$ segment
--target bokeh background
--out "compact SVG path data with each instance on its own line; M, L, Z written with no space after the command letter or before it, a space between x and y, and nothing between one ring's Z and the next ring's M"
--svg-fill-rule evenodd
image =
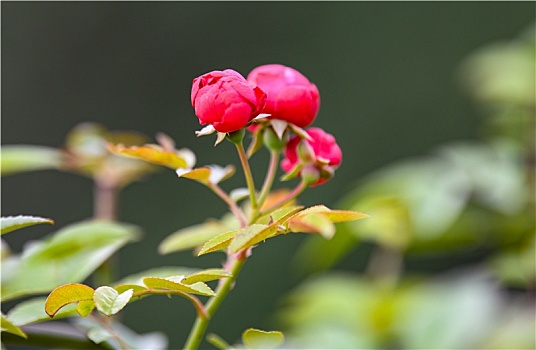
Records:
M314 124L335 135L344 153L343 164L332 181L305 193L300 200L307 205L322 203L333 208L367 174L394 161L427 154L437 146L453 140L470 140L480 137L481 112L461 86L460 63L476 49L490 43L511 40L535 20L535 4L530 2L410 3L386 2L155 2L2 2L2 144L28 144L61 147L69 130L83 121L99 122L112 130L136 130L152 136L161 130L175 139L178 146L195 150L199 164L236 164L238 160L230 144L213 147L213 137L195 138L194 131L200 128L190 104L191 79L210 70L232 68L246 75L252 68L265 63L281 63L298 69L320 88L322 108ZM226 209L208 190L194 183L178 179L172 171L162 171L122 191L119 219L141 226L145 234L143 241L126 246L120 253L120 274L125 275L156 266L217 266L224 258L218 254L194 259L190 252L159 256L155 247L169 234L182 227L198 223L209 217L220 217ZM273 323L273 315L282 297L305 278L288 266L305 236L297 235L272 240L255 250L236 286L209 327L233 343L247 327L269 328ZM2 215L31 214L53 218L57 228L92 216L92 181L69 173L43 171L2 178ZM170 348L180 348L194 319L194 311L186 300L154 298L131 305L124 312L126 324L141 333L160 330L170 336ZM47 227L35 227L7 241L16 252L27 239L40 238L52 231ZM254 173L261 176L268 157L262 151L253 161ZM339 269L351 268L361 257L357 253L338 264ZM240 175L223 184L228 189L241 185Z

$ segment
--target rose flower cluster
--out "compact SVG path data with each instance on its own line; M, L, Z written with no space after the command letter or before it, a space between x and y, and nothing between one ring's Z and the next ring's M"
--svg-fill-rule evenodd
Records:
M299 176L311 186L323 183L330 179L342 160L342 152L332 135L317 127L308 128L316 118L320 104L319 92L315 84L311 83L307 78L295 69L278 64L268 64L253 69L246 78L234 70L212 71L194 79L191 94L191 102L201 125L211 125L215 131L222 133L231 133L246 128L253 133L260 133L269 129L276 130L276 120L285 127L284 132L275 132L283 143L285 157L281 163L281 167L290 177Z

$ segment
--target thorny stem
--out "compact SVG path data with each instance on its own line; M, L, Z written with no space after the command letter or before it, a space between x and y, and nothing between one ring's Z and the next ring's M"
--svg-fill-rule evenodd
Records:
M221 280L215 292L216 296L212 297L207 303L205 309L209 317L197 317L183 349L190 350L198 349L211 319L227 295L233 287L237 277L243 266L246 260L246 249L234 255L228 255L228 263L232 264L230 271L232 276L223 280Z
M231 199L226 192L225 192L216 184L208 184L209 188L228 205L229 208L238 221L241 227L245 227L247 224L247 220L243 212L236 204L236 202Z
M245 178L249 192L251 206L253 211L256 211L258 207L256 197L256 191L253 178L246 153L242 142L241 142L236 144L236 145L240 160L244 173Z

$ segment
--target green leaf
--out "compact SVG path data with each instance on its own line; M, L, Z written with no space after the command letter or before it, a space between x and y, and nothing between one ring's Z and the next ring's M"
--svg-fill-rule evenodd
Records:
M143 279L144 284L150 289L167 290L179 291L184 293L188 293L201 295L208 296L215 296L216 294L205 284L201 282L197 282L193 284L189 285L183 284L169 278L147 277Z
M256 223L267 224L272 223L276 221L280 224L286 221L293 215L297 213L304 208L302 206L291 206L287 207L280 208L271 213L260 218Z
M206 282L222 278L231 277L233 276L227 271L223 269L206 269L185 277L181 282L189 285L198 282Z
M18 327L15 325L2 313L1 316L1 331L4 332L8 332L24 338L26 339L28 338L26 334Z
M53 290L47 298L45 304L45 311L50 317L54 317L54 316L60 309L66 305L73 303L77 303L81 301L93 300L94 289L84 284L74 283L69 284L63 285Z
M92 300L81 300L83 301L79 301L76 310L78 314L82 317L86 317L92 312L95 307L95 302Z
M21 215L17 215L19 216L0 217L1 226L1 230L0 234L4 235L3 234L26 227L44 223L49 224L54 224L54 221L50 219L40 217Z
M45 309L46 297L39 297L19 303L8 312L7 316L12 323L18 326L22 326L40 322L49 321L51 317L46 314ZM64 307L54 315L54 319L76 315L76 304L71 304Z
M28 171L51 169L59 169L63 163L63 153L58 149L40 146L22 145L10 145L0 147L1 175L8 175Z
M115 283L115 285L121 285L126 284L144 286L143 281L144 278L149 276L154 277L161 277L163 278L173 276L182 275L184 276L194 274L202 270L201 269L195 268L184 267L168 266L163 266L149 269L133 274L123 278Z
M222 181L232 176L235 172L235 166L230 165L223 167L216 165L212 165L210 166L202 167L191 170L187 169L178 169L176 174L180 177L191 179L206 185L211 184L217 184Z
M179 230L165 238L160 244L157 251L161 254L168 254L174 252L191 249L201 246L206 242L216 236L229 229L219 221L208 221L206 223L195 225Z
M93 298L95 305L99 311L107 316L110 316L119 312L129 302L131 297L133 293L133 289L129 289L126 291L120 294L113 288L108 286L103 286L96 289L93 295Z
M128 242L137 238L138 230L132 225L103 221L87 221L65 227L50 237L25 249L20 256L10 256L2 261L2 297L4 301L26 295L49 292L59 285L83 281L99 266L116 251Z
M104 342L108 343L102 348L123 349L127 348L134 350L160 350L169 349L165 335L159 332L148 333L141 335L136 333L119 322L115 322L113 318L108 319L105 326L100 322L90 318L76 318L73 321L79 329L86 333L89 339L98 344ZM123 344L119 344L116 340L120 338Z
M230 244L232 239L234 238L238 231L237 229L232 231L226 232L215 237L206 242L201 249L198 254L198 256L206 254L211 252L218 251L225 248Z
M273 224L268 226L260 224L253 224L243 229L239 230L233 239L230 245L230 250L233 252L237 252L241 250L252 246L274 235L278 231L278 226Z
M282 332L276 331L266 331L250 328L243 332L242 337L242 341L245 346L250 349L274 349L278 347L283 344L284 340L284 336Z
M132 289L134 293L145 291L148 289L144 286L143 286L136 284L117 284L119 285L115 285L114 288L118 293L122 293L130 289Z

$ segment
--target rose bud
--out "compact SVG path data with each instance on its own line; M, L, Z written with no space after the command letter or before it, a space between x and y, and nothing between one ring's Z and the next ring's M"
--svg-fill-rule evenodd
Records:
M295 69L278 64L270 64L257 67L251 71L247 78L249 82L261 88L267 95L266 103L261 113L271 114L270 118L284 120L303 128L311 124L318 113L320 102L319 92L316 86Z
M342 162L342 152L335 139L332 135L319 128L311 128L306 130L311 139L303 139L298 136L294 136L287 142L285 150L285 159L282 160L281 167L286 173L297 173L303 180L313 179L317 180L309 182L312 187L323 183L329 180ZM317 178L311 175L316 174L313 169L316 168L319 174ZM303 175L304 170L308 174L307 179Z
M225 133L239 130L245 126L260 113L265 103L266 95L259 87L254 87L249 84L242 75L235 71L230 69L222 71L212 71L194 79L191 94L191 101L201 125L211 124L215 130Z

